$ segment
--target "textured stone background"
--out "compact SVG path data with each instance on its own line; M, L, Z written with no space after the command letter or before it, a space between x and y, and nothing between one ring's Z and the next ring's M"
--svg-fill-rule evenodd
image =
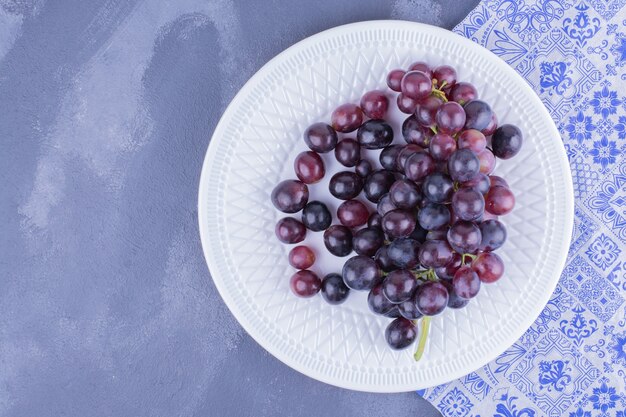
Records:
M332 416L434 416L439 414L416 394L376 395L352 392L325 385L295 372L266 353L237 324L215 290L202 255L196 223L196 194L201 162L214 127L226 105L248 78L273 56L294 43L321 30L353 21L393 18L420 21L450 28L467 14L478 0L441 0L352 1L226 0L127 1L117 0L0 0L0 288L0 416Z

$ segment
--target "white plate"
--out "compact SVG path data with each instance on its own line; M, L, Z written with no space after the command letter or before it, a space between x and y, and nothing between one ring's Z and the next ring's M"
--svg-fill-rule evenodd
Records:
M414 390L446 382L469 373L492 360L523 334L543 308L555 287L566 258L573 225L573 189L566 154L555 125L537 96L518 74L486 49L449 31L422 24L399 21L369 21L338 27L307 38L275 57L247 82L226 110L215 131L204 162L199 189L199 225L205 256L218 290L239 322L258 343L283 362L310 377L345 388L378 392L394 392ZM424 357L418 364L412 360L412 349L396 352L387 348L383 332L389 320L369 313L365 293L352 292L346 304L330 307L320 296L305 300L294 297L289 290L288 279L294 271L287 263L288 246L279 243L274 235L274 223L283 216L270 204L270 192L281 179L294 178L293 161L296 154L307 149L301 134L310 123L329 120L331 109L344 102L357 102L366 90L385 88L386 73L393 68L405 68L414 60L424 60L432 64L453 64L461 80L473 82L482 98L492 105L501 123L516 123L526 136L522 152L513 159L499 162L496 172L506 178L518 198L515 210L503 218L509 233L508 243L499 251L506 264L506 275L496 284L484 285L478 297L464 310L448 310L434 319ZM339 272L346 258L333 258L324 249L320 233L309 233L305 242L319 249L315 270L320 273ZM327 191L328 178L340 168L330 153L323 156L328 171L322 183L310 187L311 200L320 198L336 210L337 202ZM398 144L403 142L398 128L405 116L396 110L391 116Z

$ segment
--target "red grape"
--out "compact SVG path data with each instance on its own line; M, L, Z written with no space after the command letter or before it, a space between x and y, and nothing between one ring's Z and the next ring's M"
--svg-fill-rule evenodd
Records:
M401 92L401 81L404 76L406 72L400 69L396 69L391 71L390 71L387 77L387 84L390 89L397 92Z
M388 109L389 104L389 100L386 96L384 92L380 90L374 90L368 92L363 95L360 102L360 106L364 114L368 117L374 119L383 119Z
M417 106L417 100L411 98L401 93L397 97L397 105L400 111L407 114L414 114Z
M435 160L440 161L446 161L457 149L457 143L455 139L451 136L447 134L443 133L436 133L432 138L430 142L429 149L431 155Z
M477 98L478 94L476 88L472 84L464 82L459 82L454 85L451 90L450 95L450 100L458 103L462 105L468 102Z
M302 245L293 248L289 253L289 262L292 267L303 270L311 267L314 263L316 258L314 253L309 247Z
M338 142L334 150L335 157L339 163L347 167L354 167L360 160L361 152L359 143L355 140L350 138L346 138Z
M436 121L436 116L437 112L443 103L442 99L436 96L431 95L419 101L417 104L415 112L415 116L418 122L423 126L428 128L435 125Z
M492 283L501 278L504 272L504 263L498 255L492 252L486 252L478 255L478 256L472 263L471 267L475 271L482 282L488 283Z
M321 180L325 174L325 167L322 159L318 153L311 151L306 151L297 155L294 161L294 169L297 177L303 182L307 184L312 184Z
M383 293L391 302L396 304L407 300L412 297L413 294L418 285L418 283L414 275L409 270L403 269L399 269L389 273L383 282Z
M427 75L429 77L431 77L432 73L432 71L430 67L427 63L420 61L419 61L412 63L409 67L409 71L420 71Z
M436 85L440 88L445 81L445 87L452 87L456 82L457 74L454 68L448 65L442 65L434 69L432 76L433 80L436 80Z
M387 327L385 331L385 337L388 344L392 349L397 350L405 349L413 343L417 337L417 329L413 322L404 318L395 318Z
M409 117L403 122L402 129L402 134L405 141L409 144L414 144L418 145L422 147L428 147L429 142L433 135L433 133L431 129L423 127L417 120L414 115Z
M418 181L433 173L435 169L435 165L432 157L427 152L417 152L410 155L406 160L404 166L404 171L407 178L413 181Z
M494 155L489 149L485 149L477 155L479 160L480 166L480 171L481 173L489 175L495 168L496 161Z
M382 222L382 227L389 237L394 239L409 236L414 231L416 224L416 217L409 211L397 209L387 212L383 217Z
M461 132L459 135L457 140L459 149L469 149L477 155L486 148L487 142L486 138L480 131L473 129L469 129Z
M360 107L351 103L346 103L336 108L331 115L331 125L336 131L344 133L352 132L361 126L363 119L363 113Z
M451 134L455 134L464 128L466 116L462 106L455 102L447 102L440 106L436 115L436 122L440 132Z
M271 200L274 206L279 210L285 213L295 213L303 209L308 202L309 194L307 185L300 181L294 180L285 180L276 185L271 194Z
M290 279L290 287L292 291L296 296L304 298L308 298L313 296L319 292L321 285L321 281L317 275L310 271L306 270L297 271Z
M447 305L449 296L448 290L442 283L438 282L428 281L417 288L416 295L416 302L418 310L426 316L433 316L441 313Z
M403 95L416 100L420 100L428 96L432 90L432 84L429 76L420 71L408 71L401 80L401 90Z
M492 186L485 197L485 210L496 215L503 215L511 212L515 205L515 198L513 193L509 189L502 186Z
M321 123L315 123L307 128L304 133L304 140L308 147L312 150L319 153L326 153L334 149L337 143L338 139L336 131L329 125L319 122Z
M300 222L290 217L286 217L279 220L275 227L275 231L276 235L281 242L289 244L298 243L304 240L306 233L306 229L304 225Z
M476 296L480 289L480 285L481 281L477 273L469 266L461 266L455 274L452 282L454 291L459 297L466 299L470 299Z
M357 200L346 200L338 207L337 216L340 222L344 225L351 228L364 225L367 221L369 214L367 207L361 202Z

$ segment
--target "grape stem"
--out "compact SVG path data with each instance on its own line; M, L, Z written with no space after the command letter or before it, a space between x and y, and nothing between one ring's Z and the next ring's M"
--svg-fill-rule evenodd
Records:
M420 337L418 341L417 348L414 354L415 361L419 361L423 355L425 349L426 341L428 337L429 330L430 326L431 318L432 317L426 316L422 319L421 331L420 332Z
M429 269L427 270L419 271L413 273L416 278L416 279L420 279L424 278L431 281L438 281L438 279L433 269Z
M463 255L462 253L462 264L465 264L466 262L466 257L470 258L472 261L476 259L477 257L478 256L467 253L464 253Z
M433 126L430 126L430 129L434 132L432 133L437 134L437 127L435 125L431 125Z

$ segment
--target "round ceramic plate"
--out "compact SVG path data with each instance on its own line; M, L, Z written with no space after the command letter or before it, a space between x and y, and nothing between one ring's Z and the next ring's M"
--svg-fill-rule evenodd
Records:
M275 57L248 81L228 107L214 133L204 162L199 189L199 225L205 256L217 288L234 315L253 338L278 359L310 377L345 388L379 392L397 392L424 388L459 378L489 362L521 336L539 314L554 290L566 258L573 225L573 191L567 157L556 127L538 97L515 71L487 50L449 31L426 25L400 21L369 21L338 27L307 38ZM301 300L290 293L288 281L294 271L286 262L290 246L279 243L274 234L274 225L284 214L277 211L270 202L270 193L279 180L294 178L293 161L297 154L307 149L301 135L307 126L318 121L328 121L332 109L343 102L358 103L361 95L371 89L386 89L385 79L389 69L405 68L415 60L455 66L460 79L475 84L482 99L491 104L500 122L516 124L524 131L525 143L521 153L509 161L499 161L495 174L505 176L517 198L515 211L502 218L509 232L507 243L499 251L506 264L506 275L496 283L483 286L479 295L463 310L449 310L434 318L423 359L417 363L412 359L413 350L391 351L384 340L384 329L390 320L370 313L364 292L353 292L341 306L329 306L320 296ZM335 258L324 250L321 233L309 232L305 243L317 249L318 260L312 269L321 275L339 271L347 258ZM323 156L328 171L323 181L310 187L311 199L326 201L334 212L339 202L328 193L328 178L340 168L331 153ZM396 143L403 143L399 128L405 117L394 106L389 118L395 128ZM393 103L396 94L388 90ZM377 154L370 153L371 159L377 161Z

